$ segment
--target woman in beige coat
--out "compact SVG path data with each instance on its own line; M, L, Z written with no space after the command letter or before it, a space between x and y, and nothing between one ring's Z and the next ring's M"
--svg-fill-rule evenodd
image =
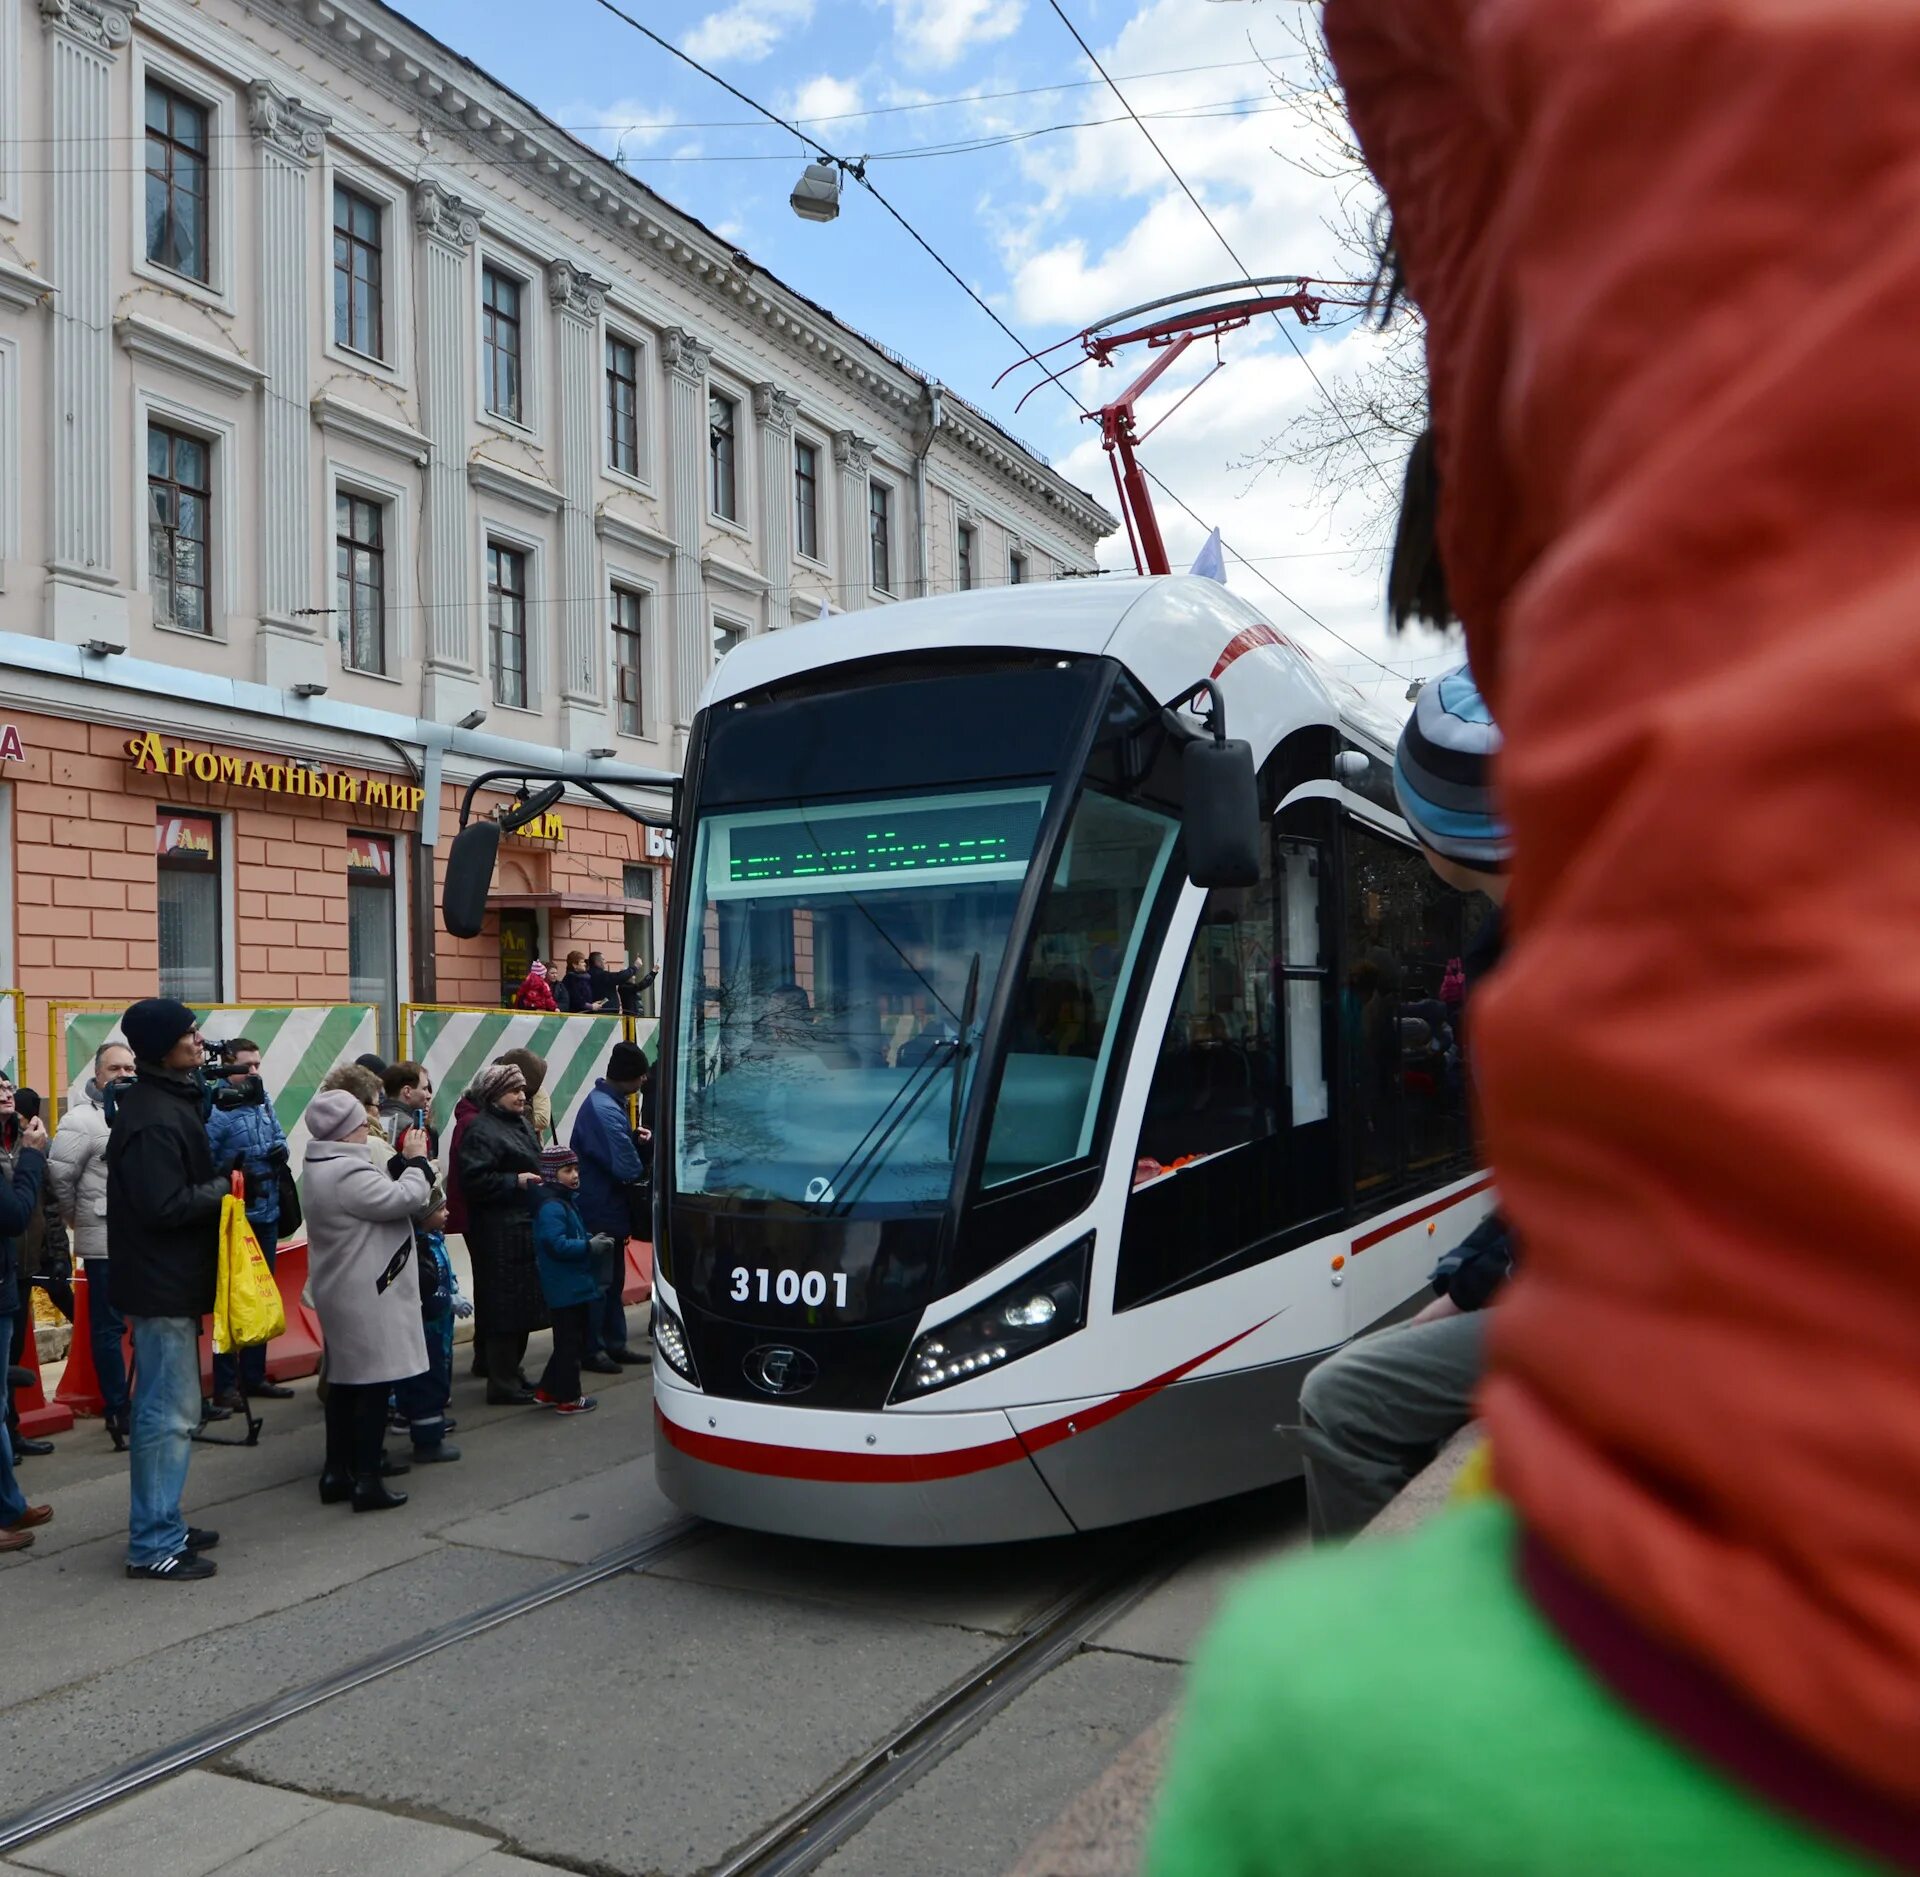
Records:
M384 1484L382 1447L388 1398L394 1383L427 1370L412 1220L427 1207L432 1181L423 1132L409 1129L398 1146L406 1167L392 1178L371 1163L367 1151L368 1117L364 1102L345 1088L317 1094L304 1116L309 1138L303 1169L303 1202L309 1242L310 1284L327 1351L326 1458L319 1491L324 1504L350 1499L356 1512L389 1509L406 1501Z

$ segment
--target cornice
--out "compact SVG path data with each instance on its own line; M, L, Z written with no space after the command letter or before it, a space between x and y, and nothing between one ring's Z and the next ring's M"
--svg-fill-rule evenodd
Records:
M431 458L431 439L402 422L324 391L313 397L311 407L314 419L323 431L339 434L388 453L403 456L417 466L425 466Z
M557 513L564 503L560 490L485 459L472 459L467 466L467 477L470 488L545 513Z
M266 371L237 354L225 352L162 322L137 314L125 314L116 319L113 326L122 346L129 354L164 365L234 395L246 394L267 381Z
M704 554L700 561L701 570L707 580L736 592L749 595L763 595L771 590L772 582L754 570L712 554Z
M51 300L57 292L53 285L38 274L4 257L0 257L0 305L16 310L26 310Z
M596 536L611 544L655 559L670 559L677 551L678 545L670 536L602 509L595 514L594 524Z

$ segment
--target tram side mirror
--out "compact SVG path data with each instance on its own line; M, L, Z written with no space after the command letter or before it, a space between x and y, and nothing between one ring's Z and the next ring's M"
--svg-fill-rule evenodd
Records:
M499 823L490 817L471 822L455 836L445 869L442 896L442 921L448 933L457 938L474 938L482 931L501 834Z
M1260 877L1261 829L1255 768L1249 743L1220 737L1190 742L1183 755L1184 808L1183 827L1188 875L1196 886L1207 888L1255 885Z

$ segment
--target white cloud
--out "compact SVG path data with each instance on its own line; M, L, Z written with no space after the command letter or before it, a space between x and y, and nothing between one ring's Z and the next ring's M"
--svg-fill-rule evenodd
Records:
M964 55L980 47L1006 39L1016 32L1024 15L1024 0L892 0L896 45L910 66L940 68L952 65Z
M701 19L683 41L684 49L693 57L705 63L732 61L750 63L766 58L791 30L812 21L813 0L735 0L734 4Z
M788 100L785 114L795 121L817 119L849 119L863 110L864 101L858 78L839 78L825 73L802 83Z

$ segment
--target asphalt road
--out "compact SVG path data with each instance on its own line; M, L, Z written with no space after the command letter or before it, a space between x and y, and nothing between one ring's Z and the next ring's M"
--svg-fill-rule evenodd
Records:
M515 1856L558 1869L698 1877L977 1666L1062 1594L1139 1542L1129 1533L983 1551L879 1552L710 1529L671 1556L524 1616L285 1722L167 1789L13 1854L23 1866L82 1874L137 1827L145 1877L226 1868L189 1845L175 1864L152 1859L175 1825L233 1814L224 1844L246 1836L239 1813L265 1802L289 1868L352 1870L375 1852L315 1848L379 1828L418 1851L381 1850L382 1869L509 1870ZM599 1414L565 1421L535 1410L485 1409L477 1382L456 1384L462 1462L409 1474L410 1505L373 1518L317 1503L320 1415L310 1387L270 1412L257 1450L196 1449L187 1498L191 1517L221 1530L220 1576L204 1586L137 1585L122 1577L126 1468L95 1423L82 1422L54 1457L24 1464L23 1487L57 1507L33 1552L0 1565L6 1644L0 1666L0 1810L11 1813L249 1706L678 1522L652 1484L650 1393L643 1370L605 1383ZM1050 1819L1177 1699L1181 1668L1226 1575L1298 1535L1298 1493L1284 1491L1190 1518L1200 1558L1030 1689L872 1821L823 1867L835 1877L972 1877L1005 1870ZM250 1843L246 1870L274 1862Z

